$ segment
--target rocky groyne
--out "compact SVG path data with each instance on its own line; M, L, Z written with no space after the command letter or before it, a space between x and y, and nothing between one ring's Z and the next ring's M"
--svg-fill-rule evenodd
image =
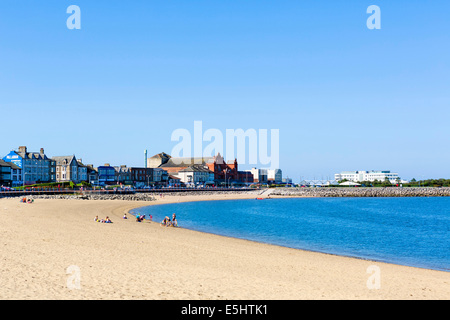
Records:
M429 187L409 187L405 188L397 187L388 187L384 188L380 187L365 188L361 187L320 187L314 188L282 188L270 189L265 193L276 196L293 196L316 197L445 197L450 196L450 188L448 187L437 188Z

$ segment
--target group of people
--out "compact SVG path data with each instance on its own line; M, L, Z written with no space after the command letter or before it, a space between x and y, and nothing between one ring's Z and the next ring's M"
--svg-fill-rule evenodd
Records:
M174 212L171 220L167 215L161 223L161 227L162 226L170 227L169 226L175 227L179 227L176 219L176 215ZM99 219L97 215L94 220L94 221L104 223L112 223L112 222L108 216L104 219ZM145 215L141 215L137 214L136 217L136 222L141 222L145 219ZM126 212L123 217L123 219L128 219ZM149 216L151 222L152 220L152 215Z
M136 215L136 222L143 222L141 221L145 220L145 215ZM151 222L152 220L152 215L149 216L150 220Z
M34 201L35 200L31 198L27 198L25 197L21 199L20 202L23 203L33 203Z
M167 215L161 223L161 226L165 226L167 227L171 226L173 227L177 227L178 225L176 218L176 214L174 212L171 220Z
M99 219L97 215L94 220L95 222L108 223L112 223L112 222L108 216L107 215L106 219Z

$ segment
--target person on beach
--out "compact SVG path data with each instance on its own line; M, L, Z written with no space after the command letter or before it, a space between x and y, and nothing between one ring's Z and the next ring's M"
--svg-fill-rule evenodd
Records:
M127 219L127 216L125 212L123 218L123 219Z
M166 227L170 225L170 218L166 216L162 222L161 221L161 226L166 226Z
M95 216L94 220L95 222L99 222L98 216L99 215Z
M173 212L171 224L173 227L177 227L178 225L177 226L176 214L174 213Z
M108 216L107 216L105 220L105 223L112 223L112 222Z

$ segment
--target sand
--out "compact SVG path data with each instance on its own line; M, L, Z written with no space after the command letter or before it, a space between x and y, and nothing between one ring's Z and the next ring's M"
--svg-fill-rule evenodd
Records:
M165 228L154 222L137 223L134 219L122 220L123 214L136 207L173 202L253 197L255 195L207 195L199 196L166 197L152 202L105 200L92 201L74 200L37 200L32 204L22 204L16 199L0 199L0 299L34 300L39 299L84 299L97 300L101 299L206 300L223 300L227 299L248 300L351 299L450 299L450 273L395 265L286 248L192 231L181 228ZM111 217L113 224L93 222L96 214L100 218Z

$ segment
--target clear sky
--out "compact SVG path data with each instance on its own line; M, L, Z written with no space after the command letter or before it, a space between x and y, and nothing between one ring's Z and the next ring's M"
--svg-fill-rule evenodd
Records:
M101 165L108 162L113 165L144 166L144 149L148 149L149 156L163 151L170 153L176 142L171 141L171 133L180 127L193 131L194 121L203 121L203 129L215 128L224 132L228 129L280 129L280 165L284 175L297 181L301 178L331 178L335 173L346 170L392 170L405 179L450 178L450 4L448 0L421 1L341 0L328 1L274 0L177 0L87 1L83 0L9 1L0 1L0 156L24 144L33 152L43 147L49 157L74 154L88 164ZM69 30L66 25L68 5L78 5L81 10L81 30ZM366 25L369 5L378 5L381 10L381 30L369 30Z

